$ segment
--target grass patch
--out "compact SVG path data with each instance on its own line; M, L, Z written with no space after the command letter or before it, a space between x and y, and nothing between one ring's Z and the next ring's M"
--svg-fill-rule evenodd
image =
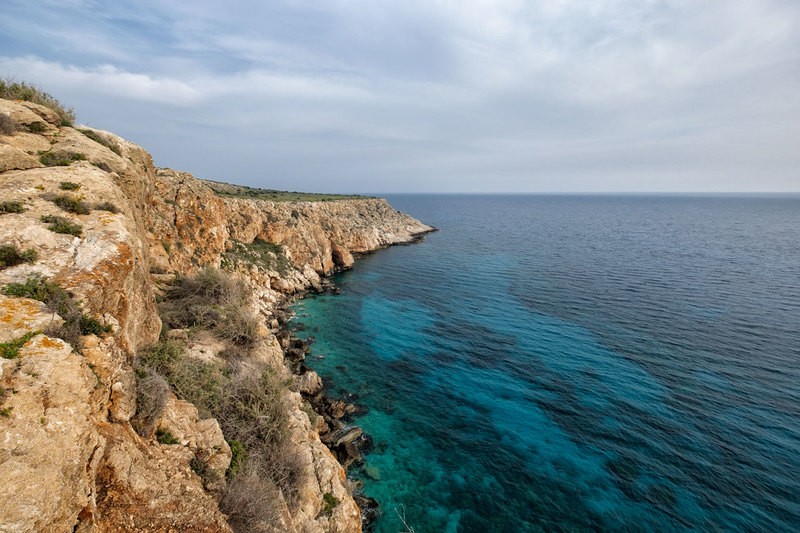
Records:
M40 154L39 159L42 164L46 166L68 166L77 161L82 161L86 160L85 154L73 152L47 151Z
M159 443L167 445L173 445L180 444L180 440L175 437L172 433L167 430L161 429L156 430L156 437Z
M75 350L80 351L83 346L81 336L90 334L99 335L111 332L112 328L87 315L83 314L78 304L70 294L57 284L37 275L29 278L23 283L12 283L5 286L2 290L3 294L9 296L30 298L43 302L51 312L56 313L64 320L60 326L52 326L43 332L48 336L59 338L72 345Z
M293 263L287 258L281 245L257 239L250 243L235 242L230 250L223 255L223 266L238 262L242 262L259 266L265 269L279 272L281 275L285 275L294 268Z
M114 214L119 213L118 207L114 204L110 202L102 202L94 205L94 209L109 212Z
M370 196L358 195L332 194L298 192L282 191L270 189L264 189L218 182L210 180L201 180L208 186L219 196L226 197L264 200L280 202L302 201L311 202L323 202L345 200L375 198Z
M87 137L101 145L104 146L116 154L116 155L121 156L121 149L118 143L111 139L93 130L87 129L78 129L78 131Z
M70 126L77 120L73 109L65 106L54 97L36 86L25 82L18 82L7 79L0 79L0 98L12 100L23 100L42 105L49 108L58 114L62 126Z
M36 261L38 257L37 253L34 249L30 249L22 251L14 245L9 245L0 245L0 270L24 263L28 263Z
M11 414L13 408L11 407L7 407L3 408L0 408L0 417L7 418L9 418Z
M20 213L24 211L24 208L22 203L18 201L0 201L0 214L13 213Z
M47 224L50 231L61 234L67 234L79 237L82 235L82 227L80 224L74 223L63 217L52 215L43 215L40 220Z
M0 114L0 134L5 135L12 135L19 129L19 125L9 116L5 114Z
M38 330L33 332L29 332L18 338L4 343L0 343L0 357L7 359L13 359L17 357L21 348L32 338L38 334L39 334Z
M60 189L62 190L66 190L70 191L79 190L81 187L81 185L74 182L66 181L62 181L60 184Z

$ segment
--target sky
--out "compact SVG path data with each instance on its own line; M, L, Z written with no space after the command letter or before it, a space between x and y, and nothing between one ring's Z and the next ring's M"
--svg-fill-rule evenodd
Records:
M800 191L800 0L291 0L283 2L252 0L207 1L4 0L0 22L0 76L35 83L75 109L80 123L114 132L148 149L157 165L188 171L199 177L277 189L329 192L612 192Z

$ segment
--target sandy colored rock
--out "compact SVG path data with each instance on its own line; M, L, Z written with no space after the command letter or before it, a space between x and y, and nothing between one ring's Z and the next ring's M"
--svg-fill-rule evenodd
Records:
M8 144L0 144L0 172L11 170L22 170L44 166L37 159L23 151Z

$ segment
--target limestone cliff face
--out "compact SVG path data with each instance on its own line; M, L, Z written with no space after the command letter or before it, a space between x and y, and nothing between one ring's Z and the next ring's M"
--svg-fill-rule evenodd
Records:
M0 269L0 286L22 282L36 274L57 282L80 302L84 313L113 328L109 335L83 337L83 351L41 333L62 319L38 301L0 295L0 343L24 340L15 359L0 359L0 531L230 531L213 495L189 466L196 449L206 450L223 473L231 454L215 420L200 420L191 404L172 398L161 421L182 443L172 447L138 436L129 423L136 410L136 379L132 362L138 349L156 341L162 328L155 304L156 282L168 274L193 272L205 266L226 266L251 284L265 322L257 356L288 376L271 318L277 304L288 296L319 284L320 276L353 264L352 254L410 240L431 229L377 199L328 202L271 202L218 197L207 185L188 174L155 168L147 151L108 132L60 127L58 116L43 106L0 99L0 111L20 126L13 135L0 135L0 202L19 203L23 211L0 213L0 244L37 252L37 260ZM361 530L360 515L347 487L344 471L313 429L297 392L286 397L292 407L291 440L302 452L304 471L299 505L289 510L278 530L310 532ZM257 239L282 245L287 264L239 261L233 252ZM82 226L81 236L52 232L42 216L60 216ZM87 214L67 213L52 201L53 197L66 193L92 207ZM42 154L74 161L66 166L44 166ZM326 492L341 502L332 512L322 512ZM61 182L77 183L77 190L63 192ZM97 209L101 202L110 202L115 209Z

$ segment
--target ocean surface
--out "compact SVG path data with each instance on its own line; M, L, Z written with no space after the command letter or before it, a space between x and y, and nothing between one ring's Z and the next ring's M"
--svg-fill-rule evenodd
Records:
M342 294L307 298L295 306L302 337L316 337L309 363L327 380L332 396L354 393L367 413L355 419L375 440L363 466L350 471L383 507L375 532L405 532L400 516L417 532L630 531L800 531L800 197L542 196L389 196L393 206L441 229L418 244L390 248L361 258L352 270L334 277Z

